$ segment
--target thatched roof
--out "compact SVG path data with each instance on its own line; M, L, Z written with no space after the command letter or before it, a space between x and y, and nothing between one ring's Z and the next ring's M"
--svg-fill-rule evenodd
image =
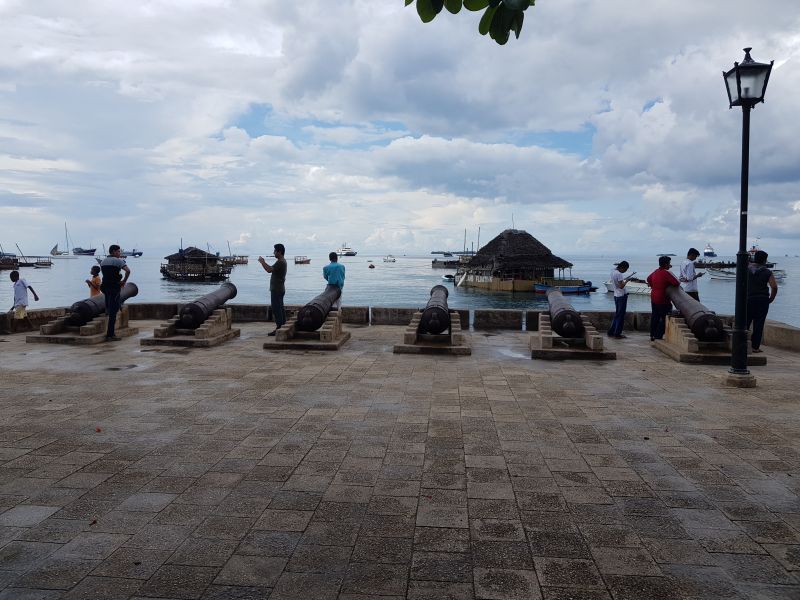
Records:
M495 270L530 270L571 268L573 264L553 254L550 250L526 231L513 229L507 229L501 233L480 249L467 265L472 268L484 268L491 267Z
M205 261L214 262L218 261L220 257L217 255L209 253L196 247L190 246L164 258L171 262L179 262L183 261L194 262L201 262Z

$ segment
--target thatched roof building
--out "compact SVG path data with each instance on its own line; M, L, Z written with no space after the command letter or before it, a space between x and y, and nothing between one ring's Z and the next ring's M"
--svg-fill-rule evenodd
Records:
M572 263L552 254L550 250L526 231L514 229L507 229L501 233L480 249L465 267L470 271L479 271L497 277L513 279L528 279L532 280L544 277L552 277L556 269L565 269L573 267Z
M203 263L216 264L221 260L219 255L210 253L196 247L190 246L164 258L170 263L188 262L189 263Z

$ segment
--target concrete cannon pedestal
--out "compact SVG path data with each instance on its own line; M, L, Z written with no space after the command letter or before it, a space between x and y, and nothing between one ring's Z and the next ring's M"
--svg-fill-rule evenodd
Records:
M581 315L584 333L582 338L564 338L553 332L549 313L543 312L539 315L538 332L531 335L529 342L531 353L531 358L550 360L586 359L591 360L616 360L616 352L603 350L603 339L585 315Z
M276 335L263 344L263 349L274 350L339 350L345 342L350 339L351 334L342 328L342 314L340 310L331 310L328 314L326 320L318 330L311 332L297 330L297 317L290 318L281 328L276 331Z
M106 315L101 315L80 326L72 326L67 323L69 316L60 317L49 323L41 326L39 334L31 334L26 337L26 343L74 344L72 345L92 345L105 342L108 319ZM127 306L123 305L118 314L115 330L115 335L122 338L138 334L138 328L129 327L129 311Z
M697 339L681 316L669 315L666 320L665 339L652 342L654 347L677 362L714 365L729 365L731 361L731 335L726 331L723 341L715 342L704 342ZM762 366L767 364L766 356L748 354L747 361L748 366Z
M403 335L403 342L394 346L392 351L397 354L430 354L471 355L471 347L467 345L465 337L461 329L460 316L457 311L450 311L450 332L441 334L419 334L419 328L422 317L422 311L418 311L413 314L412 318Z
M141 339L140 344L144 346L212 347L241 335L241 330L237 328L232 328L232 308L224 307L215 310L197 329L184 329L180 327L180 316L176 315L166 323L154 329L153 337Z

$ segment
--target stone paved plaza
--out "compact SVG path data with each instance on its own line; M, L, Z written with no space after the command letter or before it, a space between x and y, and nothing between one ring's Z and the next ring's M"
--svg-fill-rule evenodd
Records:
M729 389L720 384L726 368L676 364L652 348L646 334L608 343L620 360L607 362L546 362L530 360L525 332L470 332L471 357L393 355L390 348L402 338L403 327L348 327L354 336L339 353L268 352L261 348L271 324L243 324L241 338L209 350L141 348L138 337L94 347L25 344L23 335L0 337L0 599L221 599L270 598L274 600L460 599L633 600L664 599L800 599L800 362L796 353L766 348L769 364L754 370L760 384L754 389ZM142 338L157 322L138 322Z

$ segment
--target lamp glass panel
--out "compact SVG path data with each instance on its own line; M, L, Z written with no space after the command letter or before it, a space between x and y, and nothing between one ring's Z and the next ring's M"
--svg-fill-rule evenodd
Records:
M736 71L732 70L731 72L727 74L725 78L728 89L730 94L730 98L732 102L736 102L739 98L738 97L738 93L736 79Z
M740 75L742 95L742 99L756 99L761 97L767 72L766 68L752 69L740 69Z

